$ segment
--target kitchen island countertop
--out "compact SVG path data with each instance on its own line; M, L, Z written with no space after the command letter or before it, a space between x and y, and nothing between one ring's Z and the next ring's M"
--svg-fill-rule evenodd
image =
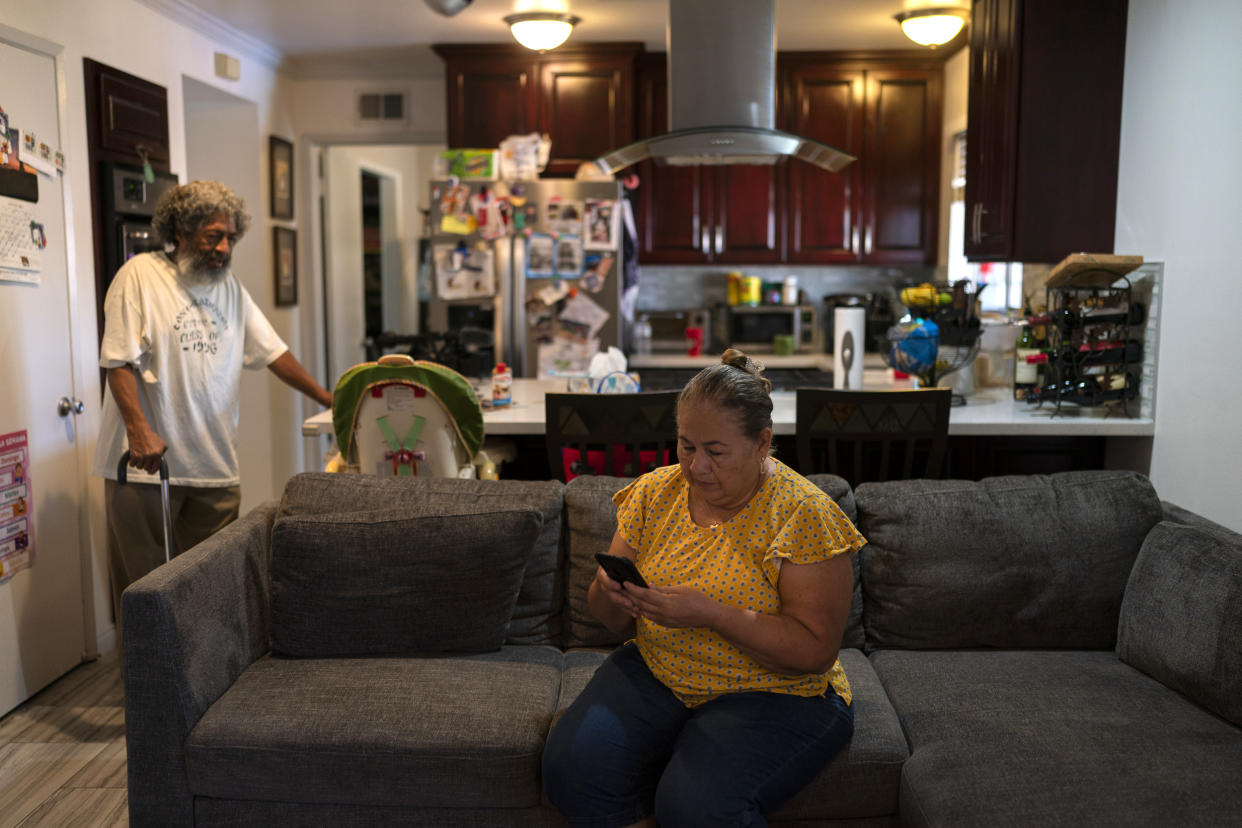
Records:
M1127 418L1118 413L1106 417L1100 409L1081 409L1066 404L1055 416L1050 406L1039 408L1013 400L1009 388L979 389L968 398L966 405L951 408L949 430L951 436L1007 435L1012 436L1152 436L1155 432L1154 419L1150 417ZM515 379L512 386L513 404L503 408L484 408L484 427L487 435L536 435L545 433L544 400L545 394L566 391L566 380ZM773 392L773 422L776 435L793 435L795 431L795 392ZM889 373L881 369L869 369L864 372L864 390L876 390L910 388L910 381L893 381ZM302 430L304 436L332 435L331 411L324 411L305 420Z

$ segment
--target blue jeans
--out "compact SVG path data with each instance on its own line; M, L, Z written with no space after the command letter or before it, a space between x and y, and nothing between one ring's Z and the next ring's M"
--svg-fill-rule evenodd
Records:
M661 828L684 828L688 826L767 826L765 815L777 809L808 784L849 741L853 727L853 710L834 692L811 698L766 692L730 694L688 709L650 672L633 641L613 652L550 733L543 755L543 780L548 797L573 826L619 828L654 814Z

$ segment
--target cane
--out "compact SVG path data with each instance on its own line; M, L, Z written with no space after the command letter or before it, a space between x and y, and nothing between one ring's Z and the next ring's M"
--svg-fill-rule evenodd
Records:
M167 563L171 558L172 534L168 482L168 468L165 458L161 455L159 472L163 514L164 547ZM122 455L118 464L117 475L118 485L125 485L127 481L127 470L131 453L128 449Z

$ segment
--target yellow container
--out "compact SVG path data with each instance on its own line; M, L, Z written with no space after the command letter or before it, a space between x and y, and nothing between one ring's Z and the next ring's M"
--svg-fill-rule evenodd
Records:
M745 276L742 281L742 291L740 299L740 304L751 306L757 306L761 304L762 298L762 280L757 276Z
M737 271L728 272L728 303L731 305L737 305L741 303L742 287L742 282L743 278L741 272Z

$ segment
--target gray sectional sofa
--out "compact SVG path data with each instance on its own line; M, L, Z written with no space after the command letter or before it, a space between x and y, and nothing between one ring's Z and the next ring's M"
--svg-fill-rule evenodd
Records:
M133 825L563 825L542 794L539 756L549 728L618 640L586 612L586 589L615 525L611 496L625 480L581 477L570 483L405 479L309 474L291 479L284 494L132 586L124 595L124 664L130 817ZM1128 472L1081 472L1049 476L866 484L852 492L839 477L812 477L857 523L870 543L857 557L854 604L841 658L853 689L857 727L847 750L771 821L786 825L1221 825L1242 819L1242 537L1159 500L1146 478Z

